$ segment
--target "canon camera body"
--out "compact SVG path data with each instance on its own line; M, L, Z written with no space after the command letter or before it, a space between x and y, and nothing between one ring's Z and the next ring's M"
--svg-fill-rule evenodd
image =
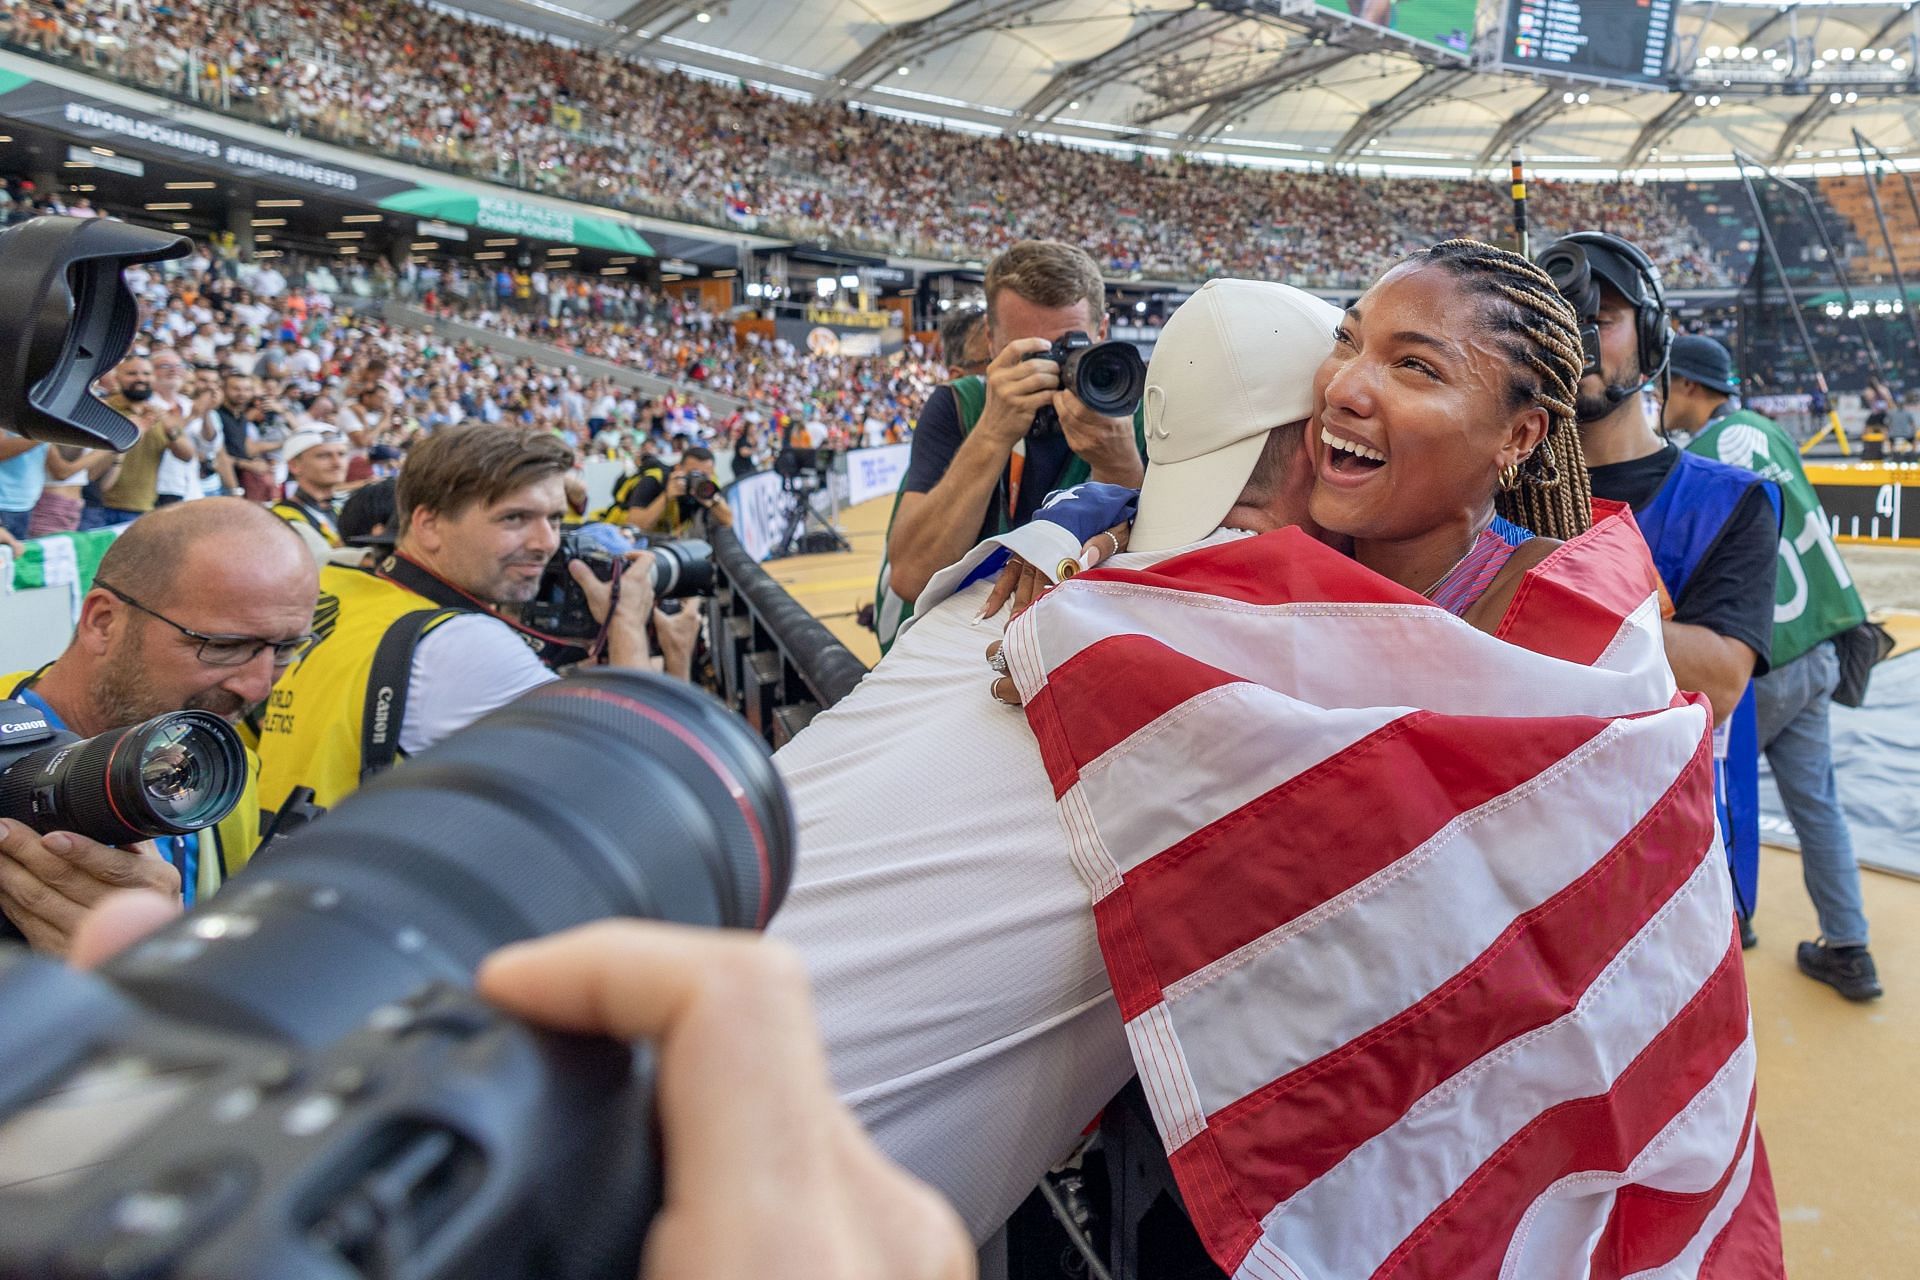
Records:
M541 686L352 794L331 812L271 845L196 910L89 974L17 949L0 961L0 1277L139 1277L143 1280L595 1280L633 1277L659 1180L647 1059L625 1044L532 1029L472 994L473 970L494 949L603 918L641 917L709 927L764 928L791 878L793 816L764 744L720 703L682 683L646 673L606 670Z

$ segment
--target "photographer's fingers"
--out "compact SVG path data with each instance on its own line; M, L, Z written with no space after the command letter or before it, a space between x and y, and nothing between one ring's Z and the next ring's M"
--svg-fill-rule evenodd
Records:
M970 1251L950 1207L881 1157L833 1093L804 970L792 950L763 938L640 921L608 921L498 951L478 971L478 989L502 1008L555 1029L656 1042L658 1101L667 1182L661 1210L647 1242L643 1276L662 1278L697 1273L714 1280L755 1280L772 1275L841 1280L956 1280L970 1274Z
M479 992L503 1009L553 1029L658 1044L661 1112L670 1196L715 1194L768 1154L764 1147L770 1135L783 1137L782 1162L796 1163L810 1146L815 1159L824 1153L825 1130L839 1104L831 1091L804 970L792 950L757 936L638 921L606 921L494 952L476 974Z
M77 968L88 969L96 967L177 918L183 912L179 900L147 890L125 890L108 895L87 912L73 933L68 959Z

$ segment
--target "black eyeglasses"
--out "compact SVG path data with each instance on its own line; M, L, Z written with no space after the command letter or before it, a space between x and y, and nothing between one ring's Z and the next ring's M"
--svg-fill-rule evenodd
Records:
M214 667L237 667L247 665L264 650L272 650L274 664L277 669L289 665L313 639L312 632L290 640L276 641L248 636L206 634L181 625L109 584L96 580L94 584L128 605L160 621L198 643L197 657L203 664Z

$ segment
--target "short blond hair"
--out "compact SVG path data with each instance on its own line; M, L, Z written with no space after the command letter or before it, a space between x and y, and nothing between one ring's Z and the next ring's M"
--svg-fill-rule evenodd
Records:
M1017 243L995 257L986 270L985 287L988 323L995 324L995 302L1001 290L1009 289L1035 305L1050 308L1066 308L1083 299L1088 303L1090 324L1098 327L1106 313L1104 280L1095 261L1079 247L1057 241L1030 240Z

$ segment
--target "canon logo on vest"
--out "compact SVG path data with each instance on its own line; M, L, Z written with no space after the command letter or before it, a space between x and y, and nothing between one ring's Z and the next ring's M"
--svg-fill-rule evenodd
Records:
M44 718L31 721L7 723L0 723L0 735L9 735L30 732L39 732L47 730L50 726Z

